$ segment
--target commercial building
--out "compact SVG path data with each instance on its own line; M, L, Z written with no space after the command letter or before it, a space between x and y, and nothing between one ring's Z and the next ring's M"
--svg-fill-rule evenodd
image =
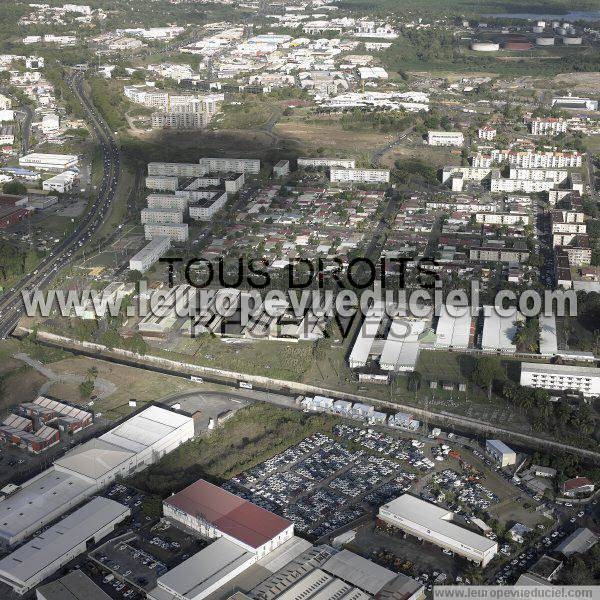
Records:
M484 313L484 322L481 343L482 350L497 353L513 353L517 350L514 342L514 338L517 331L517 322L524 321L524 317L520 312L515 312L507 316L501 316L494 306L487 305L483 307Z
M600 396L600 368L594 367L553 364L530 363L524 362L521 366L520 384L524 386L559 391L579 391L586 397Z
M256 554L246 550L240 545L225 538L221 538L158 578L156 587L148 593L148 599L153 600L173 600L177 599L192 600L202 600L248 569L257 559Z
M330 170L330 181L343 183L346 182L371 183L389 183L390 177L390 171L383 169L354 169L332 168Z
M462 132L434 131L429 131L427 135L427 141L430 146L454 146L459 147L464 144L464 136Z
M21 542L34 532L72 508L105 486L113 482L116 477L129 475L150 465L194 436L193 419L156 406L151 406L99 437L77 446L55 462L52 467L22 484L20 489L0 503L0 545L9 548Z
M435 346L438 348L467 348L472 334L473 320L471 313L471 307L464 307L459 309L449 308L446 304L442 304L441 311L436 330L436 337Z
M45 191L54 191L58 193L67 193L71 191L74 185L76 178L76 173L72 171L65 171L43 181L42 188Z
M156 236L141 250L132 257L129 262L129 269L139 271L143 273L147 271L151 267L170 249L171 241L169 237Z
M308 167L319 168L332 168L351 169L355 169L355 159L321 158L308 158L304 157L296 159L298 168L304 168Z
M19 166L26 168L32 168L40 170L53 171L62 172L78 166L78 157L74 155L60 154L36 153L32 153L19 158Z
M293 536L293 523L229 492L204 480L200 480L163 501L163 512L166 517L195 531L208 538L224 537L260 558L275 549Z
M484 567L492 560L498 549L497 543L481 535L467 529L452 522L453 516L452 512L439 506L432 504L408 494L405 494L379 508L378 517L383 521L421 539L447 549Z
M555 549L555 551L560 553L567 557L569 557L575 554L582 554L588 552L598 541L598 535L587 528L578 528L561 542Z
M184 223L173 223L171 224L167 223L159 224L155 223L151 224L149 223L144 225L145 238L150 241L156 237L166 237L175 242L183 242L187 240L189 235L188 228L188 224Z
M86 550L89 545L98 541L113 531L116 526L130 515L130 508L112 500L101 497L97 497L61 521L19 548L0 561L0 581L12 587L16 593L23 595Z
M77 569L69 573L63 577L40 587L36 588L36 600L110 600L112 599L81 570Z
M486 452L502 467L510 466L516 463L516 452L513 450L500 440L486 440Z
M570 109L598 110L598 101L588 98L576 97L570 95L563 97L557 97L553 98L551 104L558 107Z

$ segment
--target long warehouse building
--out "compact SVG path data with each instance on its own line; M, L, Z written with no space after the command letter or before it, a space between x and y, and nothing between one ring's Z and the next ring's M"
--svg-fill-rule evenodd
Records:
M42 527L51 522L107 485L113 482L117 476L127 476L145 468L193 437L194 433L193 419L156 406L151 406L101 436L79 445L54 462L53 466L23 484L20 490L0 502L0 545L7 549L21 542Z
M418 538L432 543L455 553L485 567L492 559L499 549L496 542L452 522L454 514L445 508L432 504L408 494L405 494L381 507L378 515L381 520Z
M103 497L97 497L29 542L25 544L0 561L0 581L12 587L17 594L23 595L86 550L89 544L97 542L112 532L116 526L130 515L130 508L119 503Z

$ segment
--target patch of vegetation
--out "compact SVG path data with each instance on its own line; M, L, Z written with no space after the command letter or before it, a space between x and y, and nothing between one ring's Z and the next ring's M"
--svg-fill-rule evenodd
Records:
M201 478L220 483L262 462L317 431L325 433L330 432L335 421L333 417L325 415L313 415L265 404L256 404L240 410L221 427L214 430L210 435L197 438L185 444L148 469L130 479L131 485L144 491L164 498Z

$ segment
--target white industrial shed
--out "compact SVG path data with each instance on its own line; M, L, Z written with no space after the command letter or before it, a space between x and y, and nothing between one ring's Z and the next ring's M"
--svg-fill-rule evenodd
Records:
M87 498L101 488L112 483L117 476L125 476L150 465L194 436L193 419L156 406L151 406L103 435L77 446L55 462L52 468L23 484L22 489L0 504L0 545L10 547L22 541L34 532Z
M435 346L439 348L458 348L463 349L468 347L470 337L472 321L471 308L467 306L459 312L451 314L445 304L442 304L441 310L436 330L436 339Z
M19 548L0 562L0 580L13 588L15 592L22 595L40 583L74 558L85 551L88 543L98 541L113 531L115 526L130 515L130 508L107 498L97 497L61 521Z
M352 368L364 367L367 362L376 336L383 317L383 309L381 303L377 303L368 311L360 328L349 357L349 366Z
M453 513L447 509L430 503L408 494L407 493L379 508L379 518L385 522L421 539L431 542L479 564L485 567L497 552L497 543L481 535L471 531L452 522Z
M400 317L396 317L392 322L388 335L384 344L381 356L379 360L381 369L391 371L413 371L416 365L420 349L419 344L419 337L423 332L425 328L426 322L422 320L412 319Z
M509 316L500 316L493 306L488 305L484 307L484 322L481 346L484 351L502 353L514 353L516 350L516 346L513 341L517 330L516 322L524 321L525 317L517 311Z
M543 356L553 356L558 353L557 330L556 323L556 319L554 315L547 316L540 313L539 320L539 327L540 335L539 339L540 353Z
M257 561L256 553L247 551L239 545L225 538L220 538L211 544L162 576L157 581L157 587L148 593L148 598L152 600L175 600L183 598L187 600L201 600L217 590Z

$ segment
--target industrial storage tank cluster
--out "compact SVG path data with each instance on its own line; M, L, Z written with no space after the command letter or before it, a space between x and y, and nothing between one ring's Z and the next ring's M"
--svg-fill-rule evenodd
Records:
M499 51L500 47L499 43L487 42L473 42L471 45L471 49L474 51L486 52L490 52Z

